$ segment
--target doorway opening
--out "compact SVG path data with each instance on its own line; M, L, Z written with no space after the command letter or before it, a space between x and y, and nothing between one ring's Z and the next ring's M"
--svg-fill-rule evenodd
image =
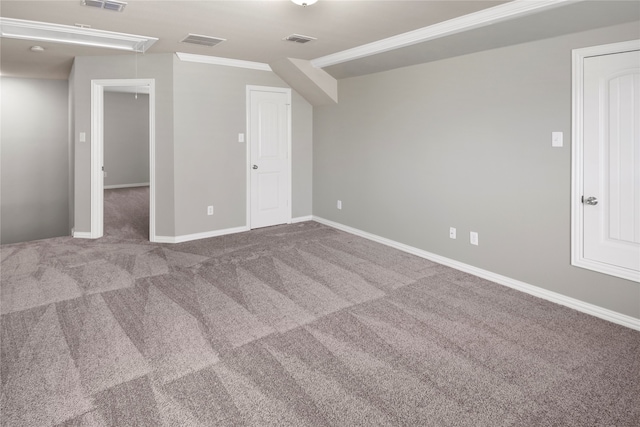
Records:
M91 232L91 238L98 238L104 236L104 222L105 158L104 153L105 137L105 92L129 92L132 98L137 92L140 98L148 100L148 203L149 239L152 243L156 241L155 223L155 81L151 79L115 79L111 80L93 80L91 88ZM132 184L147 184L145 182ZM144 97L140 96L144 91Z

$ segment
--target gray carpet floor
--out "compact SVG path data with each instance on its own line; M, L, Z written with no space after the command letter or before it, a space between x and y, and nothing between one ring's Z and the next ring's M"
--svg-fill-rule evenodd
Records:
M232 235L172 245L148 243L142 218L125 227L113 214L126 191L120 191L105 197L105 237L97 240L59 238L1 246L1 334L2 426L589 426L640 426L640 333L313 222L272 227Z

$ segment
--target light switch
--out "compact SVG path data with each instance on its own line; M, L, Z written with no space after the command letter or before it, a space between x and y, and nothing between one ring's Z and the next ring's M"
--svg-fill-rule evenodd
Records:
M79 135L79 142L86 142L86 133L84 132L80 132Z
M562 147L563 145L563 132L552 132L552 147Z
M238 136L238 142L242 143L245 142L245 134L243 133L239 133Z

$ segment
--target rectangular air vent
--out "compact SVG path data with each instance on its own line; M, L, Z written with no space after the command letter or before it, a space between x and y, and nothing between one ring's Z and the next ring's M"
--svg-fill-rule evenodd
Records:
M317 40L316 38L308 36L296 34L292 34L282 39L284 40L299 43L306 43L312 41Z
M124 1L114 0L83 0L82 3L83 5L88 6L95 7L103 9L115 11L122 12L127 4L128 3Z
M183 43L189 43L198 45L211 47L216 45L222 42L226 41L226 39L207 36L195 34L190 34L181 41Z

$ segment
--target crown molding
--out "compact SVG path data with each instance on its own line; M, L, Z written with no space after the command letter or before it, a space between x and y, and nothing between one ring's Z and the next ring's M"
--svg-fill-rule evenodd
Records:
M212 56L192 54L179 52L176 52L176 56L182 61L188 62L192 62L226 66L265 71L272 71L270 66L268 64L256 62L232 59Z
M145 53L158 39L153 37L113 32L81 27L0 17L0 37L36 41L80 45L115 49Z
M513 0L513 1L425 27L346 50L311 60L311 64L317 68L322 68L416 44L493 24L499 22L535 13L565 5L579 2L584 0Z

